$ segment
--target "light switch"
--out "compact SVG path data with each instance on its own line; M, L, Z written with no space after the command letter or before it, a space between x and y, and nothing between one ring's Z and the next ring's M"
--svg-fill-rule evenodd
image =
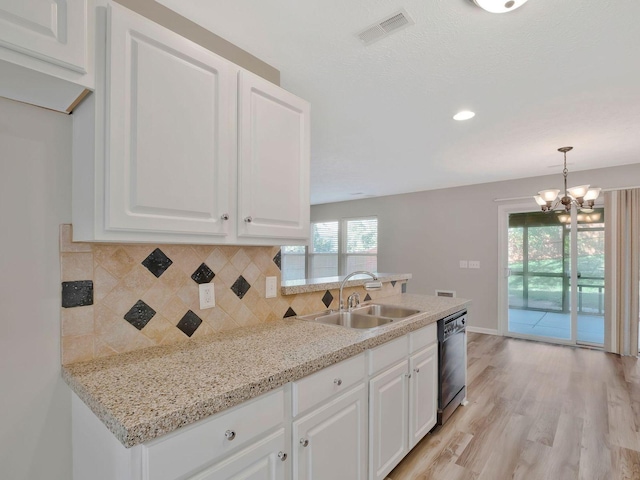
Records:
M480 261L469 261L469 268L472 269L480 269Z
M460 260L459 264L460 268L468 268L468 261L466 260Z
M275 276L266 277L266 279L265 298L275 298L277 295L276 288L277 290L277 277Z

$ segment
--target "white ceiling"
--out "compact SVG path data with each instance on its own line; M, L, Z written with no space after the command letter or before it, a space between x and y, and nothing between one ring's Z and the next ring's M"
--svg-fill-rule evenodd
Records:
M531 0L518 10L504 14L489 14L465 0L157 0L163 4L198 23L281 70L281 86L312 102L312 153L311 198L313 204L550 174L561 172L562 156L555 149L568 144L575 147L568 157L570 171L640 162L640 1L634 0ZM416 24L368 46L363 46L354 34L403 7L415 19ZM451 116L463 108L477 112L475 119L456 123Z

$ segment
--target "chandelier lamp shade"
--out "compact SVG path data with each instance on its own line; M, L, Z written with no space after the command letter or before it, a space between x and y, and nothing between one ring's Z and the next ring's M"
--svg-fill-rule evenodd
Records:
M528 0L471 0L473 3L486 11L492 13L504 13L512 11L518 8L524 4Z
M557 189L540 190L534 199L544 212L550 212L561 206L569 213L574 205L584 213L589 213L593 212L594 204L600 193L601 188L590 188L590 185L584 185L568 188L567 183L568 172L566 154L574 148L570 146L557 149L564 155L564 168L563 170L564 184L563 196L559 197L561 190Z

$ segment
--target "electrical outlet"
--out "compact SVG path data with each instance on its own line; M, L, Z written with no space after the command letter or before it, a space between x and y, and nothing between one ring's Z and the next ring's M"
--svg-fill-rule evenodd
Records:
M277 295L277 277L275 276L266 277L266 279L265 298L275 298Z
M464 268L465 269L469 267L468 265L468 261L466 260L460 260L459 264L460 268Z
M199 293L200 309L202 310L215 307L215 298L214 283L208 283L204 284L199 284Z
M472 269L480 269L480 261L469 261L469 268Z

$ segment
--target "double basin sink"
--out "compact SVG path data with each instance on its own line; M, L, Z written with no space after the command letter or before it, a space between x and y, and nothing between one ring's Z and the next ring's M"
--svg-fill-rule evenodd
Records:
M417 310L390 305L371 304L355 308L348 311L328 311L297 317L302 320L342 326L355 329L369 329L374 328L397 321L405 319L421 312Z

